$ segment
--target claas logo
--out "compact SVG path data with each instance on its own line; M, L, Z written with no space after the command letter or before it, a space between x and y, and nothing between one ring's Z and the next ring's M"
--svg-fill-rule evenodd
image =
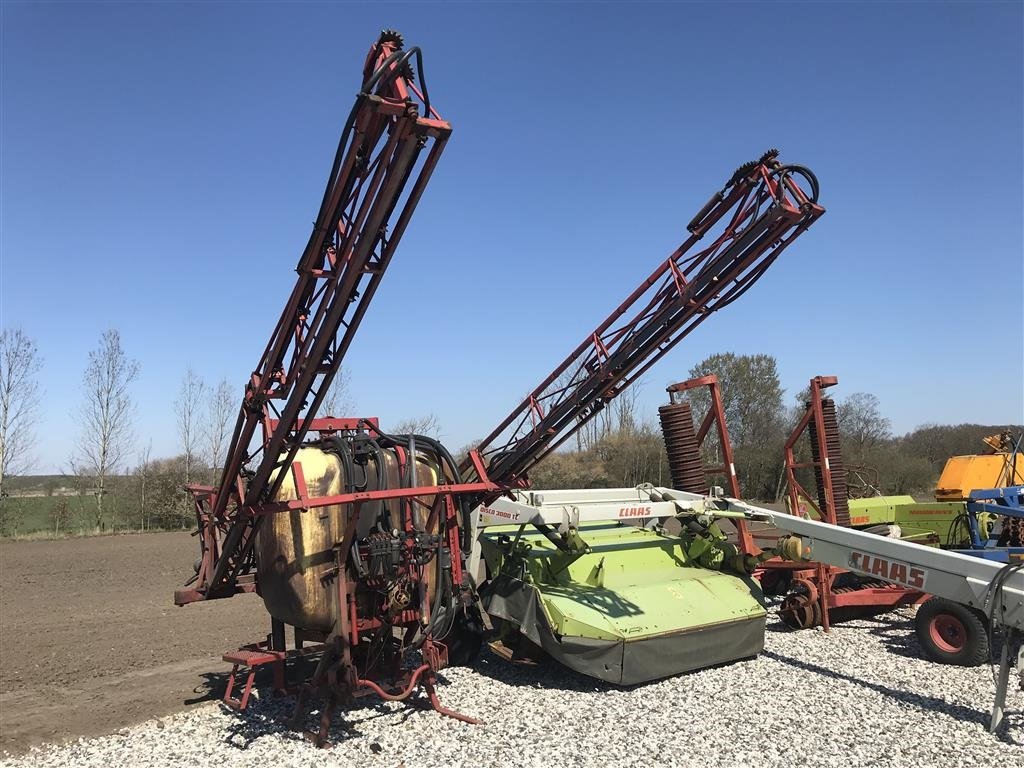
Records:
M619 518L640 517L651 517L653 511L650 506L632 506L628 507L621 507L618 514Z
M916 589L923 589L926 581L926 570L900 561L892 560L855 551L849 556L849 567L853 570L885 580Z

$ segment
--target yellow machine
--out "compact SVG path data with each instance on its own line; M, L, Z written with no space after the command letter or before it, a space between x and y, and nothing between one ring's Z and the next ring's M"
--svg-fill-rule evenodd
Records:
M948 460L939 479L935 492L935 500L941 502L966 500L973 489L1002 488L1024 484L1024 461L1014 461L1017 455L1013 453L1012 435L1007 432L984 438L983 442L994 452L988 454L978 455L954 456Z
M991 452L985 454L954 456L947 460L934 492L935 502L915 502L911 496L875 497L850 501L851 524L859 528L881 525L898 525L903 540L954 548L971 546L971 537L967 522L967 501L972 491L1024 485L1024 459L1019 452L1015 452L1013 435L1008 431L982 439ZM980 539L988 539L999 517L988 511L976 514ZM1016 533L1011 538L1016 541Z

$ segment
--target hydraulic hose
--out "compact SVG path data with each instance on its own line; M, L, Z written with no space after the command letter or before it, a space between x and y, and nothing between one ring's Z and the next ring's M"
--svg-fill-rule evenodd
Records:
M410 486L414 476L414 452L417 442L432 450L441 462L442 479L444 479L446 467L454 483L459 484L463 481L458 466L451 454L440 442L431 437L414 433L393 435L379 432L381 443L393 446L403 446L410 450ZM449 632L455 621L453 588L448 570L443 567L442 559L437 557L436 571L437 575L436 587L429 625L430 633L434 634L440 617L446 617L448 625L442 634ZM469 545L469 514L468 503L461 497L458 501L462 528L461 545L466 552ZM444 516L439 516L439 532L441 536L447 536L447 522Z
M463 479L457 463L446 447L434 438L420 434L410 435L404 434L392 435L378 431L380 437L394 445L407 446L410 437L432 449L441 460L443 465L447 465L454 483L461 484ZM462 530L460 545L464 551L468 551L470 544L470 507L468 499L461 497L458 500L461 526Z
M321 204L318 224L322 221L327 213L325 209L331 196L331 191L342 161L357 114L363 103L363 98L371 94L375 86L379 84L382 88L391 83L393 79L401 74L403 68L413 56L415 56L426 115L430 114L430 103L422 60L422 54L419 47L414 47L404 51L396 51L385 58L369 78L364 81L357 98L344 124ZM317 234L315 230L310 239L310 245ZM389 76L382 82L385 75Z
M809 198L812 203L817 203L819 195L819 183L816 176L810 169L805 166L796 164L789 164L781 167L774 172L778 174L780 183L780 189L784 186L784 182L789 175L794 173L801 176L807 181L811 188Z

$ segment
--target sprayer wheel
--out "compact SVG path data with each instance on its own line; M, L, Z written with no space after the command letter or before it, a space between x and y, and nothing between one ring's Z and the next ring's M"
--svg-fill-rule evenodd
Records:
M476 617L471 617L460 611L448 635L443 641L448 650L448 666L469 666L478 656L482 647L484 636L483 629Z

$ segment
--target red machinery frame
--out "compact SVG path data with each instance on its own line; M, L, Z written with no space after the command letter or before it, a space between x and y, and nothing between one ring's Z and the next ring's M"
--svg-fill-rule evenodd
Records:
M837 469L830 457L828 434L834 427L825 416L823 391L839 383L836 376L816 376L810 380L807 406L803 415L784 445L785 472L790 513L806 517L811 515L802 512L801 502L809 503L819 519L829 524L849 527L849 513L839 501L834 475ZM820 623L827 632L830 628L830 612L840 612L844 609L871 608L886 610L922 602L928 597L923 592L880 581L877 586L836 587L836 578L851 571L817 562L811 567L774 558L763 563L758 574L763 578L767 571L788 571L791 576L790 594L781 610L789 613L794 626L810 627ZM798 481L797 470L813 469L821 479L822 492L817 499ZM796 447L806 435L812 444L811 461L797 461ZM845 493L845 480L839 493Z
M357 615L355 596L357 583L348 572L349 552L356 546L355 533L362 506L373 501L398 500L405 512L401 515L406 533L413 534L413 510L418 505L430 511L423 530L444 529L447 535L440 548L447 551L451 565L453 585L461 589L463 580L457 498L461 496L500 493L503 488L491 482L477 452L471 450L469 458L480 480L469 483L447 483L320 496L310 495L300 460L292 461L288 469L296 488L296 499L263 503L255 514L262 516L294 511L306 512L327 507L341 508L346 516L345 537L334 546L334 567L330 570L335 584L337 604L348 608L339 612L335 631L321 642L305 645L297 632L295 649L284 650L283 624L274 619L272 633L266 641L246 646L222 657L233 665L224 698L226 704L240 710L246 709L258 666L271 665L276 692L299 693L292 724L299 728L313 696L325 699L317 731L306 733L318 746L326 746L328 730L337 707L357 697L373 694L390 701L406 700L422 689L432 710L469 723L480 722L441 705L436 690L436 672L448 664L448 647L427 634L420 647L423 662L413 669L393 669L390 679L396 682L387 690L372 676L359 675L351 650L360 646L364 636L384 626L377 617ZM391 623L410 626L425 625L432 616L423 568L408 574L418 586L419 603L398 614ZM327 419L313 419L308 428L328 433L341 429L365 429L382 437L374 419ZM309 681L289 684L285 673L287 660L310 656L319 656L318 667ZM403 475L411 457L399 448L399 475ZM194 592L181 590L175 594L180 604L193 601ZM240 668L245 674L241 696L233 696ZM412 536L406 545L412 548ZM440 517L445 524L438 527Z
M498 491L477 454L469 456L475 482L447 482L444 469L438 486L417 487L414 444L392 447L405 487L311 497L297 455L308 434L382 437L376 419L315 418L448 140L452 129L430 104L419 48L403 49L402 36L386 29L365 57L362 86L344 128L313 231L297 265L297 282L266 348L246 387L222 473L216 487L191 485L202 557L195 577L173 597L178 605L257 591L254 548L260 523L268 514L331 507L342 511L345 534L333 549L334 565L329 571L338 605L333 631L306 648L297 631L295 650L285 651L284 623L273 617L269 639L225 656L234 666L224 701L243 709L247 704L256 667L273 664L276 688L285 688L285 660L293 655L319 654L319 665L311 680L301 686L295 721L303 717L310 694L327 697L317 741L323 744L332 713L339 703L371 691L387 699L403 699L422 688L437 711L462 717L440 706L434 688L435 672L447 662L448 647L432 638L426 563L433 563L450 578L452 593L462 597L463 581L458 512L464 496ZM358 546L354 535L364 504L386 499L398 502L400 523L393 536L400 549L391 568L401 577L402 603L388 612L385 626L379 605L364 616L357 609L355 594L359 583L349 577L349 557ZM382 651L357 669L352 657L367 633L380 629ZM423 663L413 671L403 670L400 657L411 647L422 651ZM293 480L297 499L277 500L277 494L286 476ZM420 506L429 506L425 528L416 529L413 513ZM248 671L242 695L234 697L235 676L242 667Z
M263 504L275 495L285 474L276 470L291 463L311 426L307 416L317 413L447 142L452 129L431 106L422 81L422 65L419 48L403 49L400 35L386 30L371 48L364 65L363 86L345 126L314 229L296 268L299 277L273 334L247 386L221 477L216 488L192 487L202 544L202 556L195 589L180 592L184 602L225 597L254 588L252 550ZM422 90L413 84L411 66L417 60Z
M803 416L788 438L784 446L785 473L791 513L799 515L801 498L811 504L820 519L834 525L850 526L849 514L841 512L833 482L833 471L825 444L827 432L822 391L839 383L836 376L816 376L809 381L809 400ZM808 462L797 462L795 453L796 445L812 426L821 446L817 449L818 457ZM812 468L822 477L823 493L816 504L813 496L797 480L797 469Z
M436 486L413 486L311 497L296 455L309 433L383 436L374 420L315 418L452 130L430 105L418 48L404 50L400 36L387 30L371 48L363 70L363 85L345 127L313 232L297 266L298 280L266 348L247 385L221 477L216 487L191 486L202 554L196 576L174 596L179 605L257 591L254 548L259 524L268 515L330 507L342 509L347 521L330 573L339 607L332 632L312 646L285 651L284 623L274 618L269 640L224 657L249 674L240 698L228 697L239 708L247 703L255 667L273 663L281 687L286 658L318 652L320 662L311 680L301 686L296 718L302 717L310 694L327 697L317 741L323 744L333 709L351 698L371 691L388 699L403 699L422 688L437 711L462 717L440 706L434 688L435 672L446 663L448 648L425 630L416 636L424 663L404 672L394 659L368 665L385 670L378 675L360 674L352 657L368 631L429 626L431 610L423 573L415 570L416 559L406 550L399 566L420 597L384 628L375 615L360 615L353 596L362 582L348 574L348 556L356 550L355 529L364 504L387 499L399 501L407 544L421 532L408 529L415 509L431 498L427 531L439 525L431 553L446 560L454 589L464 590L457 509L469 499L479 502L528 483L528 470L565 441L704 320L745 293L784 250L825 212L817 203L818 182L809 168L779 163L775 149L738 169L689 224L690 237L457 467ZM287 475L294 481L296 499L276 499ZM410 449L391 443L400 465L416 461ZM710 246L690 255L693 245L721 224ZM413 84L415 60L421 86Z
M661 265L477 446L493 480L510 483L527 478L529 470L568 439L708 317L744 294L793 240L805 231L825 212L817 203L818 183L812 172L803 166L780 164L777 150L771 150L758 160L739 167L723 189L711 198L686 227L691 236ZM723 221L721 229L708 247L690 254L696 243ZM797 181L798 177L808 185L806 192Z
M669 385L666 389L672 403L672 396L705 387L709 390L710 404L708 411L696 432L697 450L701 451L713 425L717 433L721 458L721 465L703 466L704 475L722 474L726 479L728 495L737 499L742 498L740 486L735 467L734 456L725 416L719 381L715 375L705 376ZM744 520L732 520L737 532L739 548L745 554L759 554L761 550L755 545L749 528Z

